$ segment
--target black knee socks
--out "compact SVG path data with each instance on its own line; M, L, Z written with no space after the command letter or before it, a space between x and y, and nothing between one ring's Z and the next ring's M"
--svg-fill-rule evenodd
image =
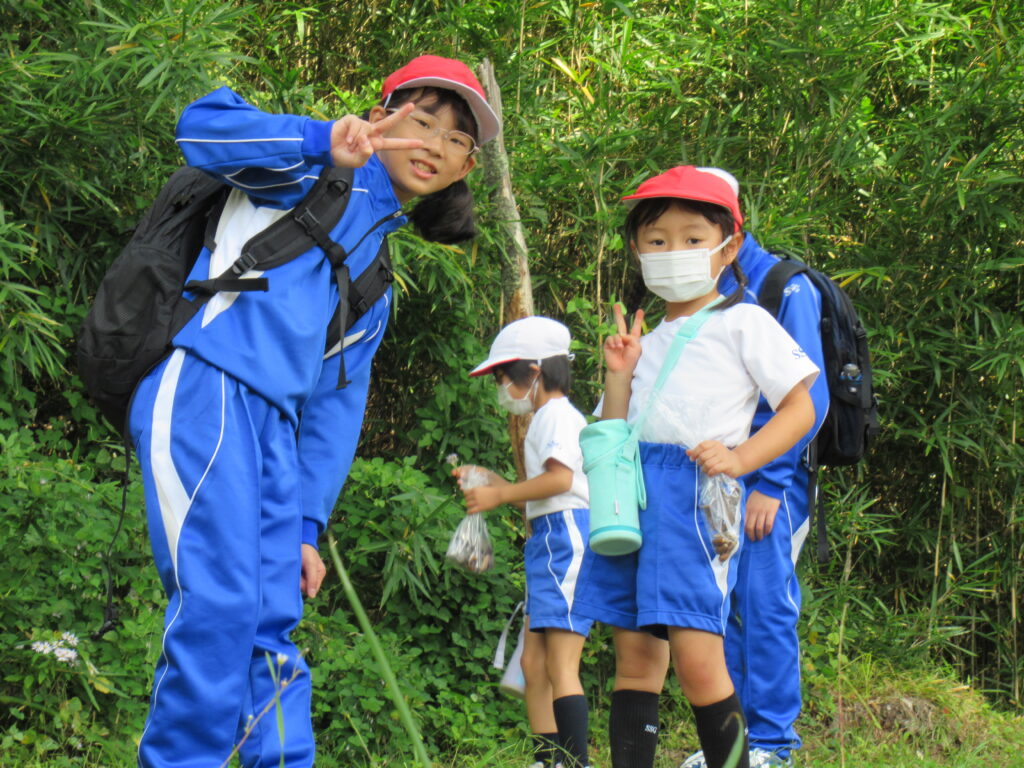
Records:
M748 743L746 733L746 724L738 698L734 692L730 697L716 703L704 706L691 706L694 716L697 733L705 758L707 768L721 768L725 763L737 740L742 738L742 751L737 768L749 768Z
M658 738L659 722L658 714L659 694L650 692L634 690L619 690L612 693L609 723L609 736L611 751L611 768L653 768Z
M589 765L588 752L588 705L584 695L571 695L555 699L553 705L555 720L558 728L559 742L563 754L561 760L564 768L584 768Z
M557 762L556 752L558 744L558 733L553 733L533 734L534 749L534 761L542 764L547 768L552 768Z

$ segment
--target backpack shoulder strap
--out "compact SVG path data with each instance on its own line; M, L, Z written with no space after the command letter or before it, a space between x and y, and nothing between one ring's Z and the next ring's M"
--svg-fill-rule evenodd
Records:
M810 272L810 268L804 263L785 253L776 254L780 261L771 267L758 292L758 303L773 316L777 318L785 286L792 277L798 274Z
M239 258L218 277L200 281L192 281L185 287L193 292L210 294L221 291L269 290L266 278L240 278L248 271L254 269L265 271L289 262L316 245L321 246L332 261L336 258L344 259L344 250L328 236L344 214L350 197L354 170L350 168L325 167L311 190L290 213L249 239L242 248ZM213 244L208 232L206 245L212 249ZM215 220L210 223L216 228Z
M331 319L325 349L326 355L342 342L344 333L383 296L394 279L388 244L388 238L385 236L373 261L364 269L356 280L349 282L348 292L347 315L342 327L340 315L342 306L340 301Z
M341 247L330 239L330 233L343 216L351 195L355 169L340 167L325 167L311 190L290 213L249 240L242 249L242 255L235 266L242 270L236 274L241 274L254 267L239 262L250 261L261 269L266 270L288 262L308 250L313 242L322 247L330 259L335 248L344 253Z

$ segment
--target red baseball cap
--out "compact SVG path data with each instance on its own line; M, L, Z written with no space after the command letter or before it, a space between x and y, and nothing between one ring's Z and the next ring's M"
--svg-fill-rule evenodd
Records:
M500 121L488 102L483 88L470 68L460 61L432 55L423 55L414 59L388 76L384 81L381 98L386 105L394 91L403 88L431 86L453 90L466 100L477 123L479 144L483 144L495 138L500 131Z
M739 185L734 176L728 172L718 168L687 166L677 166L642 183L634 194L621 198L630 208L640 200L649 198L670 197L711 203L724 207L733 214L735 231L740 231L743 221L738 199Z

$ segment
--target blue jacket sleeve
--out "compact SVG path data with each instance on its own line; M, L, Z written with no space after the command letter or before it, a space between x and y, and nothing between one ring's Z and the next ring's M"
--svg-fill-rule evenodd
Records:
M255 204L287 209L293 207L309 190L317 178L320 167L331 164L330 143L331 121L320 121L294 115L265 113L250 105L225 85L185 107L177 125L176 140L188 164L201 169L246 192Z
M778 314L778 321L818 367L821 372L811 387L810 392L815 412L815 421L811 430L789 451L745 478L748 486L772 498L781 499L783 492L790 487L804 450L817 433L827 413L829 399L820 332L821 310L821 297L806 275L799 274L793 277L786 285ZM754 426L759 429L771 417L772 412L762 397L755 417Z
M338 376L341 354L334 354L325 360L317 386L302 410L298 433L298 451L303 523L303 543L315 546L326 525L350 469L361 431L370 379L371 362L383 336L384 322L374 321L369 327L377 327L371 338L351 344L344 352L345 370L349 383L344 389L337 389ZM370 314L384 313L385 321L389 302L382 299Z

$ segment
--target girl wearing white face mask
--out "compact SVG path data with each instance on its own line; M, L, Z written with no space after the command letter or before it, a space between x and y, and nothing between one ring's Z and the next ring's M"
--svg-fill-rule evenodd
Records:
M529 533L525 548L527 593L526 608L528 630L522 656L528 716L538 747L534 768L549 768L559 761L564 767L585 768L588 764L588 709L578 672L583 643L594 620L579 612L574 600L581 575L594 557L586 543L589 531L588 489L579 444L579 433L587 421L568 399L570 383L570 333L564 325L546 317L527 317L509 324L496 336L487 359L470 372L473 377L490 373L495 377L499 405L514 414L534 413L523 445L526 480L513 484L487 469L490 485L463 489L468 513L483 513L505 503L524 507ZM544 753L543 742L557 742L557 754ZM460 477L467 467L458 467L452 472Z
M813 426L815 412L807 389L819 371L781 326L762 307L742 302L745 280L734 262L743 234L735 181L724 171L687 166L674 168L646 182L624 200L633 206L626 221L627 240L639 260L647 288L666 301L664 321L641 338L642 310L629 329L620 307L614 307L619 332L605 340L606 390L597 414L634 423L647 408L640 432L640 451L648 506L639 513L643 544L635 554L603 559L590 573L579 597L580 609L614 626L617 672L610 716L611 768L651 768L658 729L658 700L670 654L682 690L691 705L706 767L721 768L737 741L745 741L743 715L725 663L723 639L736 572L734 551L717 552L712 533L698 502L699 475L741 477L785 452ZM776 411L772 419L751 438L748 433L761 392ZM731 265L740 288L725 300L717 292L718 276ZM691 337L673 364L670 349L683 325ZM669 371L659 392L655 385L664 364ZM745 743L739 766L748 767Z

